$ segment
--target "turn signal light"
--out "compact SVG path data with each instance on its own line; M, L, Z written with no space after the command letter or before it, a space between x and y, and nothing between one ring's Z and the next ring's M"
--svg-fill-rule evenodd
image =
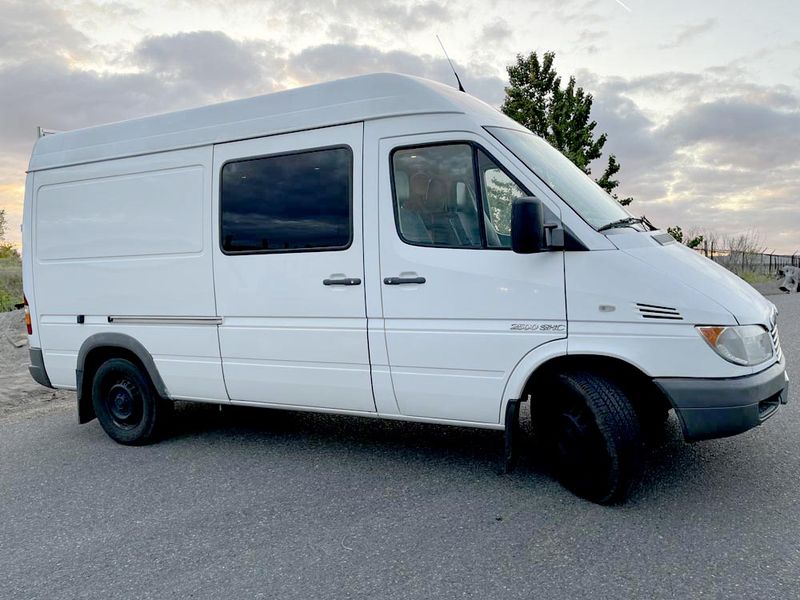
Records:
M700 333L712 347L712 348L716 347L719 338L721 334L725 331L726 327L718 327L711 326L707 327L699 327L698 329Z
M24 312L26 328L27 328L27 333L29 336L32 335L32 323L29 306L27 299L24 295Z

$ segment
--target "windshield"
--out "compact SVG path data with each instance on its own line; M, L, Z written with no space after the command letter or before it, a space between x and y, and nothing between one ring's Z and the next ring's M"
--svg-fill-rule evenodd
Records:
M619 203L567 158L541 138L529 132L496 127L485 127L495 137L554 191L563 200L594 228L598 229L611 223L632 216Z

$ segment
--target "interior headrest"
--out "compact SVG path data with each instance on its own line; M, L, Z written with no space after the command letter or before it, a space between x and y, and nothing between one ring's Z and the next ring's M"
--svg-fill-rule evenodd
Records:
M411 196L425 196L429 186L430 178L426 173L418 172L411 175L409 183L410 193Z
M447 182L440 178L432 178L429 183L427 193L427 203L430 211L443 211L447 209L448 187Z

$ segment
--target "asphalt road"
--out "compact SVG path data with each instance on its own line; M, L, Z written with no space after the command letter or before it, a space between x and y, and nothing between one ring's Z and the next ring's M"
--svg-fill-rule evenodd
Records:
M133 449L113 444L96 422L78 427L72 407L0 422L0 598L303 598L729 598L800 598L800 396L795 383L790 404L762 427L731 439L684 445L673 416L665 441L649 452L649 471L639 492L625 505L608 508L582 501L561 488L535 461L525 460L512 475L498 475L497 460L502 441L501 433L253 409L221 414L208 406L183 409L174 435L158 445ZM781 308L781 333L792 379L800 382L800 295L770 298Z

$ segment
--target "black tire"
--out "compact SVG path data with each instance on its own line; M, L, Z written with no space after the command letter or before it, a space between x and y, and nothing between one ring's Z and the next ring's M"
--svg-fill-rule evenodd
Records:
M671 407L660 399L655 397L651 394L634 396L633 393L629 393L625 391L627 398L634 400L634 407L640 427L643 440L645 443L654 442L660 442L664 438L668 431L669 412Z
M144 445L156 440L173 406L158 396L149 377L137 364L123 358L114 358L106 361L96 371L92 386L92 400L95 413L102 427L109 436L118 443L126 445Z
M547 388L550 396L539 400L547 408L537 413L547 420L543 428L546 432L545 442L556 476L565 487L577 495L597 503L610 504L624 501L642 476L642 435L636 413L629 399L619 386L599 375L582 371L559 373Z

